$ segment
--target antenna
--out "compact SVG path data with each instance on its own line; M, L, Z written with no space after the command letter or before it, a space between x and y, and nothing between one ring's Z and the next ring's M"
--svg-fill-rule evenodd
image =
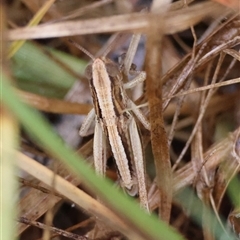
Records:
M116 44L116 43L120 41L120 43L123 39L123 34L121 33L122 34L118 33L116 33L112 35L111 36L108 40L106 44L97 52L96 57L102 56L100 57L106 57L112 49Z
M117 41L121 41L123 37L123 34L118 33L114 33L109 39L107 43L96 55L96 57L95 57L88 51L80 45L72 40L73 39L68 39L72 44L83 52L88 56L94 61L97 58L101 56L102 57L106 57L109 53L114 45L116 45Z
M73 39L68 39L70 43L71 43L76 47L83 52L88 56L94 61L95 59L95 57L88 51L80 45L72 40Z
M104 57L106 57L111 50L113 46L114 42L113 40L112 42L110 38L109 44L105 47L104 52L102 55Z

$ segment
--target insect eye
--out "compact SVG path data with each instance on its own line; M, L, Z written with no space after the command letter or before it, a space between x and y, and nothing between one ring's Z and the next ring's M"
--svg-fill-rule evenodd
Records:
M92 77L92 64L91 64L87 66L85 70L85 75L87 79L91 79Z
M108 73L111 77L114 77L120 74L120 72L118 66L115 64L109 63L108 65L108 63L104 66L106 66L106 69Z

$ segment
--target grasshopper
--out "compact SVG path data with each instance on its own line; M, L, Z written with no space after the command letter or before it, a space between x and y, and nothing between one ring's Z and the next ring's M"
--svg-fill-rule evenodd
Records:
M146 72L138 72L137 76L132 80L124 84L122 68L120 66L104 56L104 57L95 58L88 53L93 61L85 70L86 76L88 78L94 106L87 116L82 125L79 134L82 136L90 135L89 130L94 120L95 122L93 149L94 165L96 172L100 175L105 175L106 167L106 140L107 138L118 169L120 184L132 196L139 194L140 205L148 211L147 188L146 190L145 170L143 153L141 141L136 123L133 114L138 118L145 128L150 130L150 126L145 117L139 109L127 95L125 89L131 88L135 86L140 82L144 81L146 77ZM79 46L78 47L86 53L86 51Z

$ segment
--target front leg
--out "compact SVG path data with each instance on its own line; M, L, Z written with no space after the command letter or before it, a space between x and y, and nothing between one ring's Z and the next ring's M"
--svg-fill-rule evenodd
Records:
M134 87L140 83L144 82L146 78L146 72L142 71L138 72L140 71L133 71L137 73L137 76L133 79L132 80L125 83L124 84L124 89L129 89Z
M79 134L79 135L83 137L86 136L87 136L93 133L93 132L90 131L90 127L93 122L95 118L95 112L94 107L88 114L86 118L85 118L83 123L80 129Z

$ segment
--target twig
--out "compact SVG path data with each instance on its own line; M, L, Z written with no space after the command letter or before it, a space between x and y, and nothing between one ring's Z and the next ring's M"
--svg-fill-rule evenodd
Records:
M42 223L36 221L32 221L24 217L20 217L17 221L25 224L37 227L41 229L45 230L49 228L53 233L56 233L60 235L71 239L78 240L88 240L88 238L84 236L80 236L76 234L68 232L58 228L50 226L48 226Z

